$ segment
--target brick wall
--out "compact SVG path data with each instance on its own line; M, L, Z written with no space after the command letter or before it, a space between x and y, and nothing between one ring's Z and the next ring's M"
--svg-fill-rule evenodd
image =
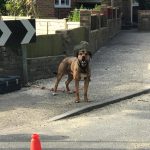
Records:
M76 4L76 0L71 0L71 8L55 8L55 17L60 19L65 18L67 18L69 16L70 12L71 11L75 8Z
M76 0L71 0L71 8L55 8L54 5L54 0L37 0L37 6L38 16L41 18L57 18L61 19L62 18L66 18L69 14L71 10L75 8Z
M70 8L55 8L55 17L60 19L65 18L67 18L68 17L70 12L72 9Z
M54 1L55 0L37 0L37 4L36 2L37 6L38 16L41 18L54 18L55 16Z

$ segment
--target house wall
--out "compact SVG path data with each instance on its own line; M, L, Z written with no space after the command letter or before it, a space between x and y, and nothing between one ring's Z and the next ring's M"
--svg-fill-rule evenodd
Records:
M36 1L38 16L40 18L55 18L55 13L54 4L54 0L38 0Z
M65 18L67 18L69 16L70 12L71 11L75 8L76 4L76 2L75 4L76 0L71 0L71 8L57 8L53 9L55 10L55 17L60 19Z
M74 9L76 0L71 0L71 8L55 8L54 5L54 0L37 0L36 6L37 4L38 17L41 18L60 18L58 19L66 18L69 14L72 9Z
M66 18L68 17L70 12L72 9L73 8L55 8L55 17L59 19Z

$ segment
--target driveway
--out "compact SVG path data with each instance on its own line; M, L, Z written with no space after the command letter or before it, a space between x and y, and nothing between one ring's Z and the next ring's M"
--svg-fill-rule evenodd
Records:
M18 130L26 128L35 129L47 123L51 118L56 116L73 110L82 108L86 106L97 104L102 104L106 102L115 100L122 97L143 91L149 89L150 83L150 48L150 33L146 33L138 32L135 30L131 30L127 31L121 31L120 33L104 46L102 47L95 53L91 62L92 76L90 84L89 93L90 103L82 102L78 104L74 103L74 95L61 92L56 96L53 96L49 89L53 87L55 78L41 80L37 81L29 88L23 88L19 91L3 95L0 96L0 127L1 133L6 133L12 130ZM65 87L63 81L65 80L65 76L59 85L59 89L63 90ZM47 88L43 90L39 88L43 86ZM83 95L83 91L81 89L81 95ZM73 82L71 86L73 89Z

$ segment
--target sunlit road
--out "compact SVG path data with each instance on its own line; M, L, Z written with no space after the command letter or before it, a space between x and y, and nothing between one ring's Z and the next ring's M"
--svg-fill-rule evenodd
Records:
M30 146L31 133L35 132L39 133L43 150L130 150L128 149L135 150L133 149L142 150L150 150L150 130L149 126L150 122L150 94L145 95L141 96L119 103L115 104L87 113L68 119L60 121L46 123L38 129L34 129L34 127L30 129L29 128L22 130L13 131L9 131L0 135L0 150L29 150Z

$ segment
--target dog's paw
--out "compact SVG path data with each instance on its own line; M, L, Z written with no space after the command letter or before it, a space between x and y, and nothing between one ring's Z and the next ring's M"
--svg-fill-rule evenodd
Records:
M59 95L57 93L53 92L52 95L54 96Z
M67 91L68 94L74 94L76 92L74 91Z
M51 88L50 91L54 91L54 88Z

